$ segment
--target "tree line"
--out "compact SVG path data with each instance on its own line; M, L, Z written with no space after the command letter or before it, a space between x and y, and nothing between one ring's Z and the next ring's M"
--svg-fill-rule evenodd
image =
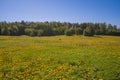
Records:
M27 22L23 21L19 22L7 22L3 21L5 22L0 22L0 35L4 35L17 36L21 35L36 36L47 36L62 35L72 36L73 35L82 35L87 36L102 35L109 35L120 36L120 28L119 28L115 25L103 23L79 23L81 24L77 23L63 22L47 22L49 21L43 22Z

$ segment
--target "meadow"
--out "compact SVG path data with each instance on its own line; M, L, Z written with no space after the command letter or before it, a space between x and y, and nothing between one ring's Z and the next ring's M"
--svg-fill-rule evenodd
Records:
M96 36L92 37L78 36L59 36L39 37L19 36L0 36L0 80L120 80L120 37L116 36Z

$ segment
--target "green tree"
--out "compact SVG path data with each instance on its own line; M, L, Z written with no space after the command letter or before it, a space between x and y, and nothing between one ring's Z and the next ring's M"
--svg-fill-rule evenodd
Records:
M66 37L67 36L71 36L75 34L75 33L74 29L66 29L65 32Z
M113 33L113 26L110 24L108 24L108 27L106 33L108 35L112 35Z
M101 35L105 35L106 33L106 23L100 23L99 28L100 26L100 33Z
M65 29L65 27L63 26L57 28L53 28L54 35L64 35Z
M83 33L82 29L80 28L76 28L75 30L75 34L78 35L82 35Z
M30 28L26 28L25 30L25 34L29 36L35 36L35 30Z
M84 32L84 34L89 35L94 35L92 34L101 35L120 35L120 30L116 28L118 27L116 25L112 26L111 24L108 24L108 27L106 23L83 23L79 24L77 23L61 22L47 22L49 21L43 22L28 22L22 21L20 22L0 22L0 35L13 35L11 36L18 35L26 35L24 34L31 36L45 36L60 35L74 35L74 34L78 35L83 34L83 30Z
M42 36L44 32L42 29L38 29L40 30L37 30L37 36Z
M88 27L84 30L83 35L86 36L94 36L94 31L92 27Z

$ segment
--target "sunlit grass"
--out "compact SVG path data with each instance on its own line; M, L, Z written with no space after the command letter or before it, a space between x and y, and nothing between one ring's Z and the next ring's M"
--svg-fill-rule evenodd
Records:
M0 36L0 80L24 80L22 79L29 80L61 80L95 80L119 80L120 78L120 37L112 36L97 36L93 37L75 36L58 36L42 37L38 37L18 36Z

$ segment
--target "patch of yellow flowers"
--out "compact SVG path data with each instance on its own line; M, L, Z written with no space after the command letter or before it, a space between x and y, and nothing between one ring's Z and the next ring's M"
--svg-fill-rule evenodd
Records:
M31 60L27 61L29 60L24 61L17 59L19 60L12 58L12 61L10 57L13 57L11 53L9 52L7 52L3 54L6 54L4 55L1 54L2 58L1 56L0 60L2 60L0 68L0 80L61 80L78 79L82 79L87 80L89 78L94 79L94 78L97 79L95 78L99 79L96 77L93 78L93 77L94 71L87 69L87 68L84 62L82 61L81 63L80 61L73 63L75 64L64 62L66 63L55 63L58 65L54 66L48 63L51 62L48 60L55 61L50 59L46 60L40 57L33 59L35 60ZM86 67L86 69L84 70L81 69L81 67ZM4 61L7 60L9 61Z

